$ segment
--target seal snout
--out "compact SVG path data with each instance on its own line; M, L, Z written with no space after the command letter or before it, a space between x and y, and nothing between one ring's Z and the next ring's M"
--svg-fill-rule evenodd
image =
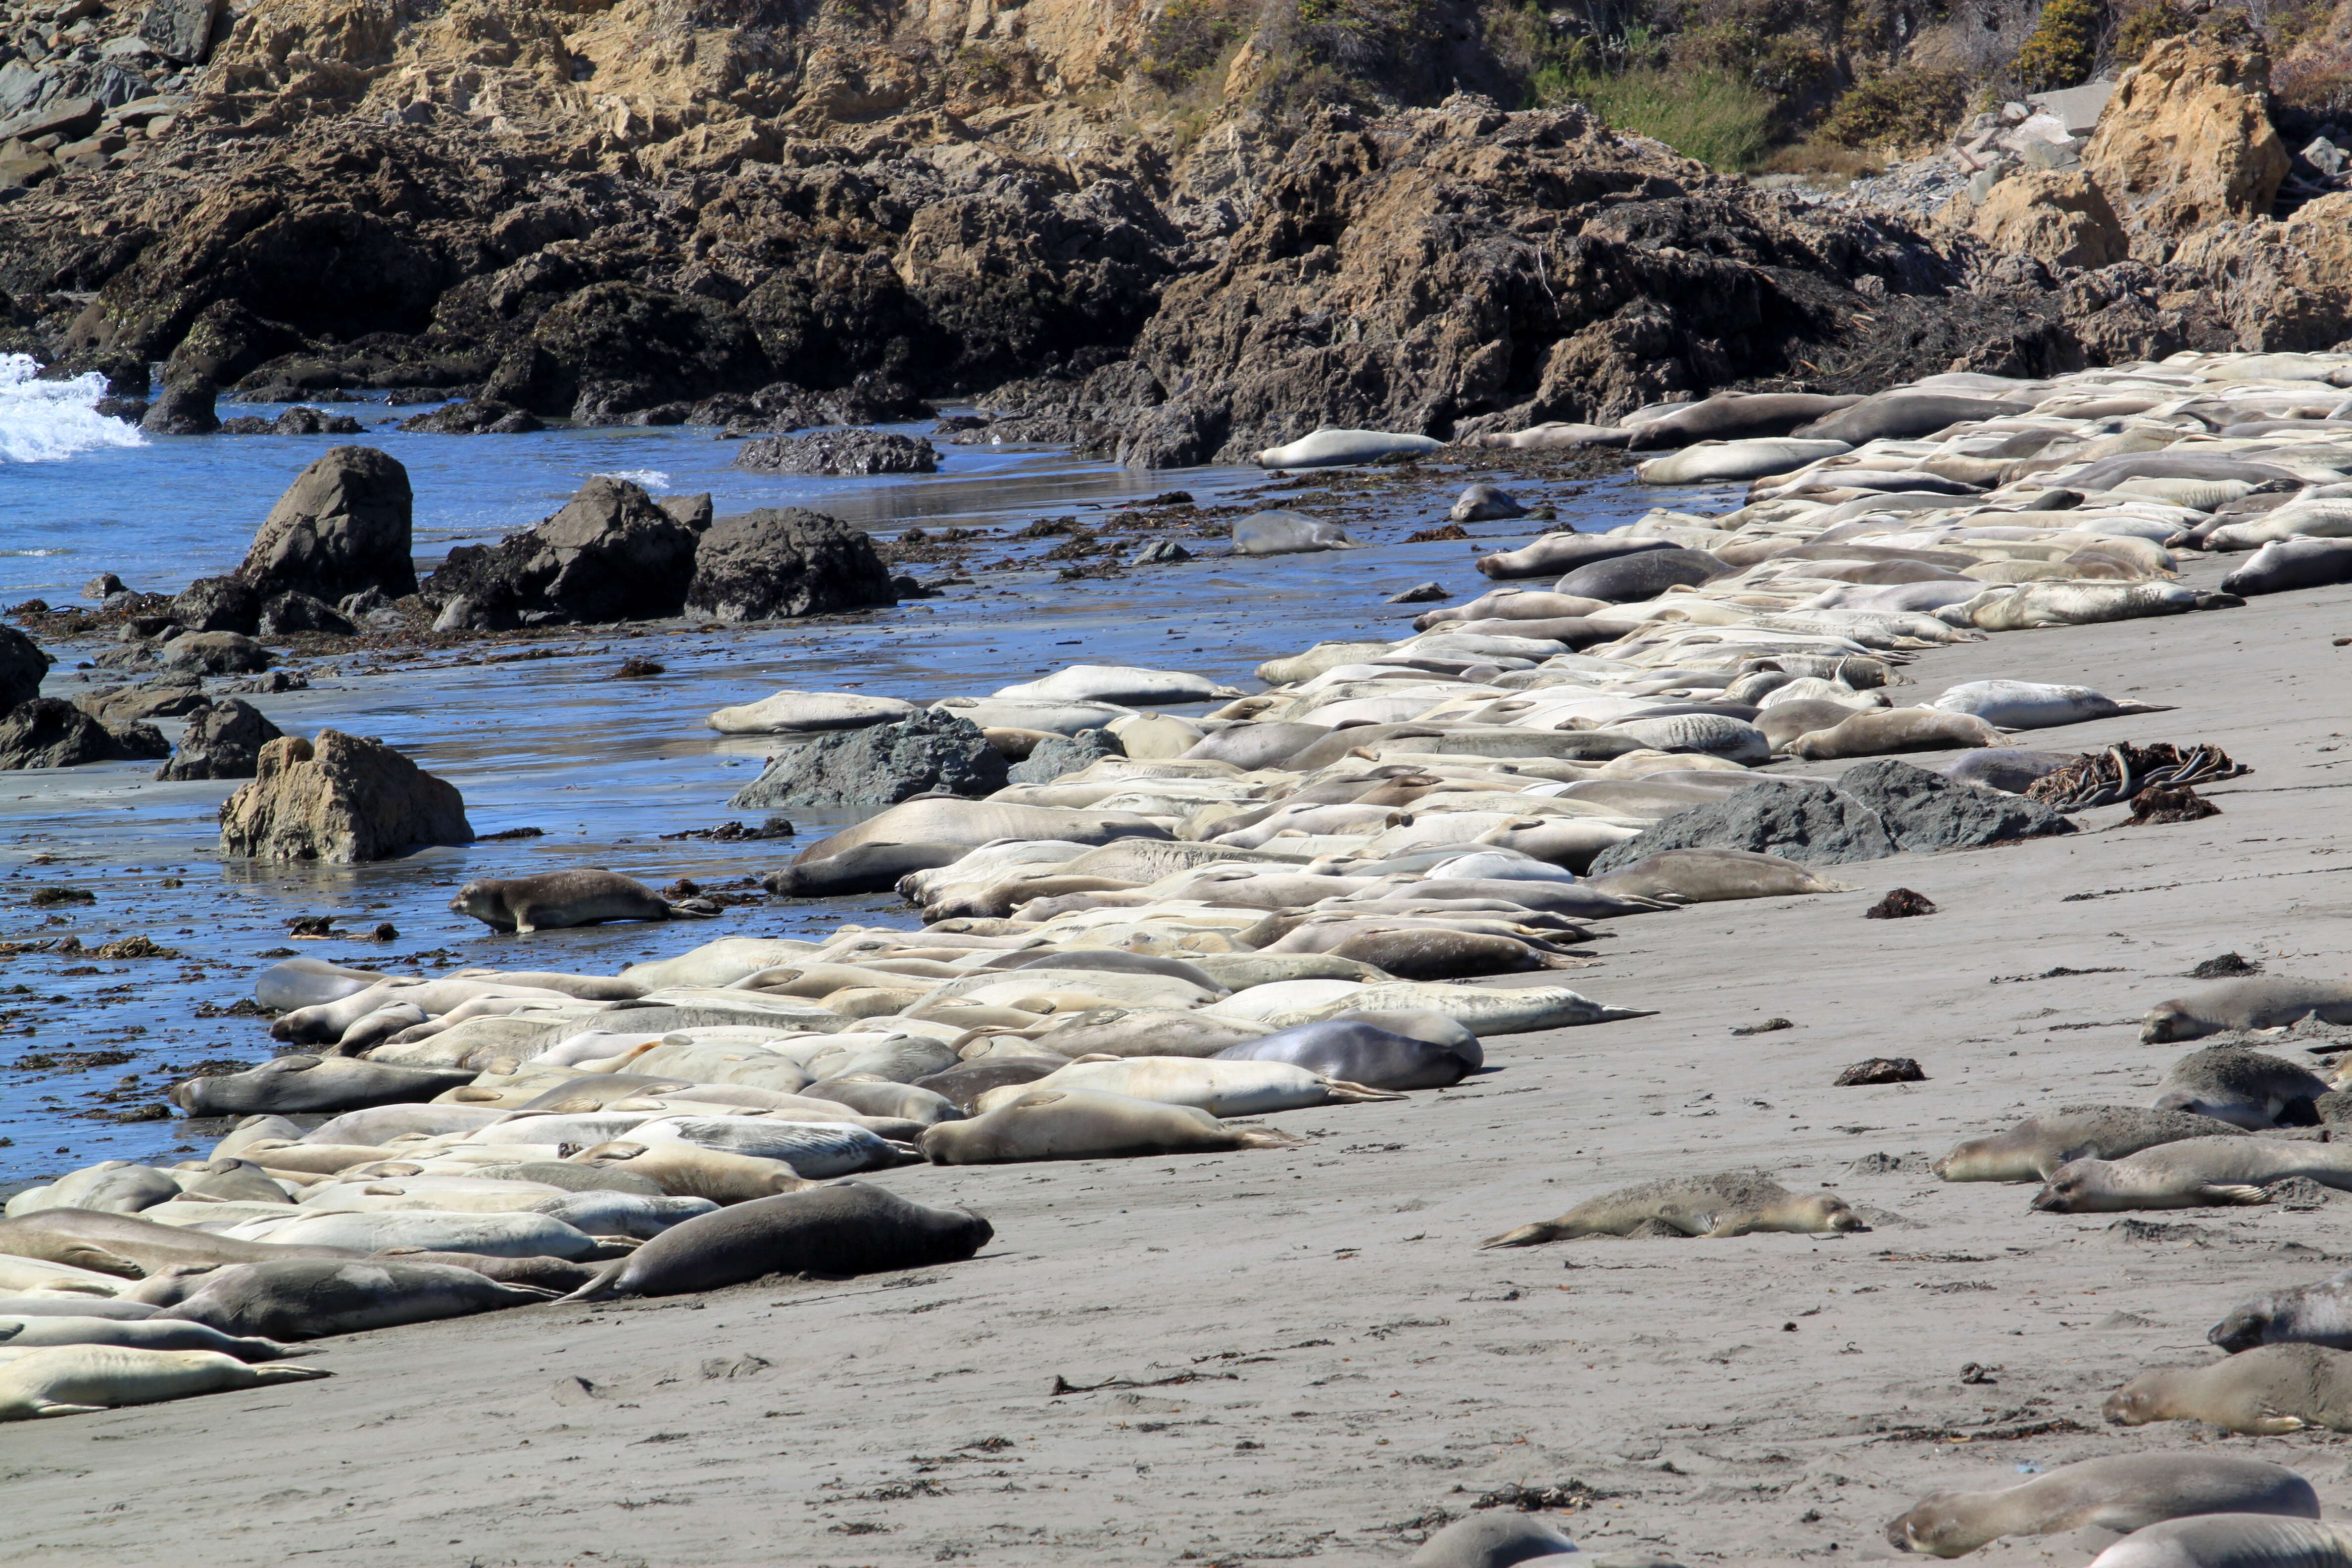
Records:
M2234 1355L2263 1344L2266 1321L2257 1314L2244 1308L2232 1310L2208 1331L2209 1342Z

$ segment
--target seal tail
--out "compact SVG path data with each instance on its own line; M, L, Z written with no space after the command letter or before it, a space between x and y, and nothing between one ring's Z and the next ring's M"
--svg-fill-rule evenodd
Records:
M1327 1079L1325 1084L1328 1103L1352 1103L1382 1100L1397 1100L1408 1098L1404 1093L1385 1091L1345 1080Z
M629 1260L625 1257L609 1261L587 1283L572 1292L555 1299L555 1304L593 1301L609 1299L620 1293L616 1281Z
M1239 1148L1278 1149L1293 1149L1305 1146L1308 1140L1290 1133L1265 1127L1234 1127L1230 1129L1235 1140L1235 1146Z
M689 902L669 901L667 905L668 918L700 920L719 918L722 911L715 908L696 908Z
M1487 1238L1479 1244L1481 1249L1537 1245L1555 1239L1559 1234L1550 1222L1538 1222L1520 1226L1496 1237Z

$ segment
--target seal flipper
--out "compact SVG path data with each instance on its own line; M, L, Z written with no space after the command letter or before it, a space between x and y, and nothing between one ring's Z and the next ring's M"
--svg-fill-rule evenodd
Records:
M569 1294L555 1298L555 1305L604 1300L620 1294L615 1283L630 1259L625 1257L611 1260L586 1283Z
M113 1407L101 1405L79 1405L47 1402L37 1402L31 1406L32 1414L37 1419L101 1412Z
M696 920L719 918L722 911L715 908L695 907L695 900L683 901L674 901L667 903L667 916L671 919L692 919Z
M2266 1204L2270 1201L2267 1190L2262 1186L2241 1184L2208 1184L2197 1189L2200 1200L2206 1204L2220 1205L2248 1205Z
M1403 1100L1409 1098L1402 1092L1385 1091L1345 1080L1334 1079L1325 1080L1330 1103L1350 1103Z
M1554 1220L1524 1225L1502 1235L1486 1239L1479 1244L1481 1249L1536 1245L1559 1238L1564 1234Z

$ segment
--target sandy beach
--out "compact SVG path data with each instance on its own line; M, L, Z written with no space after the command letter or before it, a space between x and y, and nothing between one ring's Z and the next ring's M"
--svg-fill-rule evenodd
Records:
M843 1282L766 1282L686 1299L510 1311L316 1343L335 1380L0 1430L16 1562L117 1564L168 1549L190 1563L518 1564L1384 1563L1498 1488L1565 1488L1562 1526L1590 1552L1742 1563L1888 1558L1884 1523L1930 1489L2102 1455L2214 1442L2293 1465L2335 1510L2352 1478L2338 1436L2224 1439L2189 1425L2103 1428L2099 1402L2141 1369L2210 1360L2203 1330L2244 1294L2327 1275L2352 1248L2346 1204L2115 1216L2032 1214L2029 1187L1938 1183L1927 1163L1958 1139L2063 1103L2142 1101L2179 1047L2139 1045L2136 1019L2198 962L2232 950L2285 974L2332 975L2346 900L2327 816L2345 742L2336 637L2352 630L2352 589L2261 598L2238 610L2014 636L1925 653L1908 673L1924 686L1998 675L2086 683L2177 710L2072 727L2048 742L2084 750L2124 739L2211 742L2257 771L2208 791L2224 814L2191 825L2109 829L2122 808L2085 815L2077 836L1835 868L1850 894L1706 906L1619 922L1594 965L1556 978L1654 1017L1489 1041L1490 1071L1441 1093L1268 1117L1313 1141L1301 1151L883 1173L870 1178L926 1202L970 1205L995 1224L996 1241L967 1264ZM1621 1184L1678 1173L1756 1167L1844 1194L1874 1227L1839 1239L1589 1240L1482 1254L1477 1240ZM1841 1068L1875 1054L1917 1057L1926 1083L1833 1089ZM2084 1534L1998 1542L1979 1562L2079 1562L2101 1542ZM1932 918L1864 921L1862 910L1898 884L1935 900ZM2183 581L2210 588L2226 563L2196 560Z

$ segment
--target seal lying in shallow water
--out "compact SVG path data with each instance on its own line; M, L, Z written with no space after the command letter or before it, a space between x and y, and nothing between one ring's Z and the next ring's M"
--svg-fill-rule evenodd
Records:
M2287 1026L2309 1016L2329 1024L2352 1024L2352 987L2339 982L2307 981L2285 976L2266 975L2223 982L2192 994L2158 1004L2143 1016L2141 1042L2151 1044L2187 1041L2226 1031L2266 1029Z
M2313 1426L2352 1431L2352 1353L2307 1343L2264 1345L2207 1365L2154 1370L2133 1379L2105 1402L2102 1414L2109 1423L2132 1426L2175 1418L2208 1422L2239 1432L2273 1436Z
M2116 1160L2151 1147L2187 1139L2242 1134L2242 1128L2187 1111L2113 1106L2071 1106L2025 1121L2000 1133L1962 1142L1936 1163L1934 1169L1942 1179L1952 1182L2048 1180L2061 1166L2078 1159Z
M1887 1524L1885 1537L1897 1550L1955 1558L2004 1536L2054 1534L2088 1526L2126 1533L2168 1519L2220 1513L2257 1513L2307 1519L2319 1518L2319 1502L2310 1484L2291 1469L2250 1458L2216 1453L2146 1453L2106 1457L2074 1463L2009 1485L1981 1489L1935 1492Z
M2095 1213L2146 1209L2260 1204L2267 1201L2265 1187L2298 1175L2334 1188L2352 1190L2352 1144L2326 1144L2261 1137L2191 1138L2161 1144L2115 1162L2082 1158L2060 1167L2032 1201L2034 1210L2059 1213Z
M672 902L638 881L608 870L582 868L542 873L511 879L484 879L467 882L449 902L451 911L477 918L499 931L528 936L539 929L563 928L620 921L659 921L673 918L714 918L718 911Z
M1619 1190L1592 1198L1554 1219L1523 1226L1481 1243L1484 1247L1528 1245L1589 1236L1622 1236L1655 1223L1685 1236L1733 1237L1773 1230L1810 1234L1858 1231L1867 1228L1843 1200L1828 1191L1794 1194L1759 1173L1726 1173L1706 1176L1668 1178Z
M2312 1284L2263 1292L2234 1307L2207 1331L2209 1342L2234 1354L2263 1344L2310 1343L2337 1350L2352 1350L2352 1270L2346 1270Z
M325 1369L278 1364L251 1365L232 1356L210 1351L164 1352L96 1345L73 1345L37 1351L0 1367L0 1422L67 1415L285 1382L311 1380L332 1375Z

